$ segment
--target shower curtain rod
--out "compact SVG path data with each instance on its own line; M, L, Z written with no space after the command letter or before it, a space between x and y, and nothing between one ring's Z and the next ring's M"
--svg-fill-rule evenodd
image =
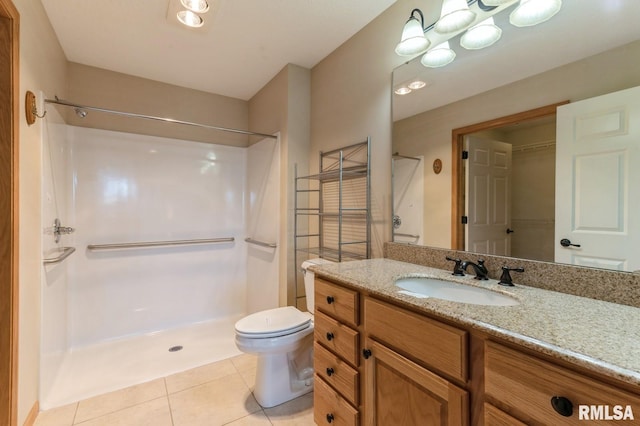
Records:
M221 127L192 122L174 119L121 111L103 108L77 104L60 99L56 95L55 99L45 99L44 102L54 104L86 110L101 112L117 115L139 118L150 120L186 125L222 131L263 137L277 139L277 136L255 132L230 128Z

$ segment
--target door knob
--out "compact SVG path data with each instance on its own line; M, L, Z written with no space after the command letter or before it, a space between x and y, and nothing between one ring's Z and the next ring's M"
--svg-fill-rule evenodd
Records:
M509 228L506 230L507 235L508 234L516 232L515 231Z
M581 245L577 244L572 244L570 240L565 238L566 239L561 239L560 244L564 247L571 247L569 246L577 247L581 247Z

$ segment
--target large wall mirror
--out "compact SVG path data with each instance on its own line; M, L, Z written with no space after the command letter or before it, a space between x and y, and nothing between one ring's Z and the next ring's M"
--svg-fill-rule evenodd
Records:
M629 148L609 149L609 154L583 155L593 160L578 162L561 148L561 141L569 138L565 132L575 130L575 118L562 111L591 99L607 99L605 95L625 92L640 85L640 30L634 17L640 16L640 1L563 0L560 12L550 20L534 27L517 28L509 24L509 9L493 17L502 31L502 38L493 46L477 51L460 48L459 36L449 41L456 54L455 61L441 68L425 68L416 57L393 71L394 91L417 80L426 83L424 87L403 95L393 93L393 241L495 254L527 259L568 263L626 271L640 270L640 257L621 260L618 248L604 249L597 255L591 255L583 241L592 246L620 246L615 241L601 242L595 238L613 228L618 235L631 234L632 247L640 242L640 209L640 203L640 180L633 181L633 163L626 155L608 155L615 150L640 156L640 136L634 137ZM484 154L503 159L509 167L508 184L487 198L486 191L496 190L495 185L476 185L472 159ZM610 134L640 127L640 115L616 107L618 100L614 97L606 115L580 114L597 118L584 123L601 126ZM509 218L499 217L502 243L487 243L487 238L474 238L473 223L487 223L481 212L497 216L504 214L506 208ZM571 233L559 232L557 226L580 215L560 209L564 199L573 197L582 201L581 221L592 225L580 227L575 221L570 223ZM439 4L429 11L416 0L415 7L422 7L426 23L438 20ZM578 181L574 172L564 172L578 167L600 172ZM490 200L501 205L497 210L486 210L477 200ZM574 186L581 185L582 193L566 192L566 182ZM618 185L614 191L611 183L614 179ZM567 126L557 120L573 123Z

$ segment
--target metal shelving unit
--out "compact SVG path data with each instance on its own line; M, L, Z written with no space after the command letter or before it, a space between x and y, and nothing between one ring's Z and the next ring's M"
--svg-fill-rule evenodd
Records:
M319 174L299 177L295 171L295 221L294 225L295 267L297 271L303 261L310 258L318 257L337 262L371 258L370 137L366 141L320 154ZM300 274L296 273L296 289L299 289Z

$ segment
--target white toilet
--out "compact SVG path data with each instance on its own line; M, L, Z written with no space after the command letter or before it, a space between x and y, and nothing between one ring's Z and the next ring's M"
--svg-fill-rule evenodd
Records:
M324 259L311 259L302 263L308 313L289 306L261 311L243 318L235 324L236 335L235 344L242 352L254 354L258 356L254 395L258 403L264 407L273 407L300 396L313 390L313 341L314 275L307 267L331 262Z

